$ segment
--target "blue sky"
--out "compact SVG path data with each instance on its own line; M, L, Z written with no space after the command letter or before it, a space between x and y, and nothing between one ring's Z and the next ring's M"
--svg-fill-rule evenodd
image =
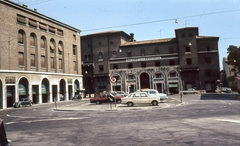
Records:
M199 34L203 36L216 36L220 37L219 42L219 55L220 67L222 70L222 58L227 56L227 48L231 45L240 46L240 0L198 0L200 1L192 0L11 0L14 2L21 4L26 4L31 9L36 8L39 13L43 14L81 30L81 35L91 34L92 33L113 30L121 30L127 33L134 33L134 36L137 41L146 40L175 37L175 29L186 27L199 27ZM175 23L175 19L178 19L178 23Z

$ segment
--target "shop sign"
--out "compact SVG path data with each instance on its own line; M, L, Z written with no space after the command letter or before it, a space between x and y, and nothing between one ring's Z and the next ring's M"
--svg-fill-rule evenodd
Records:
M162 59L160 58L162 57L151 57L149 58L142 58L130 59L126 59L126 62L132 62L145 61L158 60Z
M5 83L8 84L15 84L15 77L11 76L9 76L5 78Z

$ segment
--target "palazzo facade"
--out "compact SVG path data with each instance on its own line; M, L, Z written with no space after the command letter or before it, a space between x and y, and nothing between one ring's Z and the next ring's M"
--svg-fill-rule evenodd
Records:
M0 81L0 108L5 108L12 107L13 103L25 97L30 98L35 104L48 103L56 101L68 101L74 94L83 90L82 80L80 38L80 30L38 13L36 9L31 10L25 5L19 5L8 0L0 0Z
M134 40L134 34L132 33L128 34L122 31L112 31L85 35L81 37L81 42L83 70L83 83L87 93L98 93L105 90L118 91L133 92L140 89L147 88L155 89L162 93L179 93L179 91L186 90L189 88L194 88L197 90L204 90L208 92L213 92L216 88L217 81L220 77L219 73L220 71L218 49L218 43L219 37L211 36L200 36L197 27L186 27L186 28L175 29L175 37L162 39L138 41Z

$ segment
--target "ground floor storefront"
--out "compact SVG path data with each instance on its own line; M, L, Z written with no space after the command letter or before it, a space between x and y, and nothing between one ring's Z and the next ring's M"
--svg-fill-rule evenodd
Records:
M67 74L57 73L47 73L43 72L39 73L33 72L15 71L8 72L0 71L0 90L1 88L0 95L0 109L8 108L13 106L13 103L18 101L23 98L28 98L32 100L34 104L49 103L56 101L66 101L70 100L75 94L80 93L80 94L84 92L82 81L82 75Z

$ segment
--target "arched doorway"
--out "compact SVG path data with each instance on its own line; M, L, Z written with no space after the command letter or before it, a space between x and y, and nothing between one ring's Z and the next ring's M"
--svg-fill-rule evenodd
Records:
M146 73L142 73L140 76L140 88L142 89L146 88L150 88L149 75Z
M59 84L60 90L59 92L60 96L60 101L64 101L66 96L65 94L66 92L66 83L64 79L61 79L60 82L60 86Z
M79 94L80 90L79 86L79 82L80 81L76 80L74 82L74 94L77 95Z
M48 95L49 91L49 83L48 78L47 80L46 78L42 80L42 86L41 84L42 88L42 103L47 103L49 100L49 93Z
M19 82L18 87L19 100L21 100L23 98L27 98L29 94L28 88L29 90L28 84L29 86L28 80L25 78L21 78Z

